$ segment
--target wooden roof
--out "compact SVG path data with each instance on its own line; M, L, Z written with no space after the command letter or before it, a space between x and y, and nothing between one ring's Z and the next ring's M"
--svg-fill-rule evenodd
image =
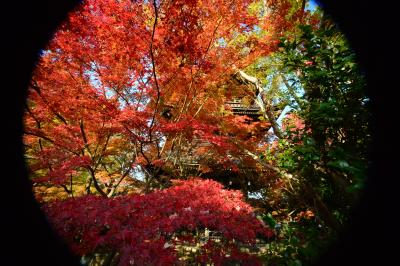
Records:
M239 100L232 100L234 101L229 101L225 102L225 105L229 107L232 111L234 115L245 115L250 117L254 119L256 119L260 116L262 115L261 111L259 106L255 104L248 106L243 105L241 101Z

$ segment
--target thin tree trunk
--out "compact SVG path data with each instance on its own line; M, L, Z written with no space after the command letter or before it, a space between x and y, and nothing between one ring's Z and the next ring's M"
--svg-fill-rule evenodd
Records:
M302 108L302 104L300 99L296 94L295 90L294 89L288 82L288 81L284 75L283 74L279 76L283 79L282 80L287 88L290 94L295 100L297 104L300 108L301 110Z
M263 90L259 83L258 79L255 77L251 76L240 70L237 73L239 74L241 78L249 83L253 84L255 86L256 92L255 90L256 97L255 101L260 108L263 113L264 117L268 119L270 123L275 135L279 138L282 139L283 135L278 124L276 119L272 111L272 107L269 100L264 100L261 96L263 92ZM261 100L257 99L259 95Z
M107 195L101 188L96 178L94 170L90 167L89 166L89 171L91 175L91 179L93 182L93 184L95 188L103 197L107 197Z
M87 195L91 194L90 188L92 183L92 179L90 177L86 183L85 190Z
M309 200L311 204L312 200L315 204L315 206L322 219L325 223L336 231L340 231L342 226L340 224L337 220L332 214L332 213L324 203L321 198L317 191L313 188L311 184L305 180L304 180L302 186L306 193L305 192L305 197L310 199Z
M294 179L301 180L302 184L301 185L302 189L307 193L304 195L308 200L309 204L314 201L315 207L320 215L323 221L330 227L336 231L341 231L341 225L333 215L329 209L322 200L318 193L306 179L301 177L290 174L276 167L269 164L262 160L255 154L245 149L245 152L249 155L255 160L263 166L275 172L289 180Z
M277 120L274 115L272 111L272 106L268 103L264 103L266 106L265 111L264 111L270 123L275 135L280 139L284 138L283 137L283 134L277 122Z

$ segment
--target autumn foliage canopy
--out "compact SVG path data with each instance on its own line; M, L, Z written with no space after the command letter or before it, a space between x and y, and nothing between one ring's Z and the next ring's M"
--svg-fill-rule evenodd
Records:
M250 125L245 119L239 119L223 107L226 100L241 94L253 94L229 84L233 73L249 64L257 57L268 54L277 47L279 32L275 32L274 20L249 11L250 1L163 1L149 2L89 0L72 13L66 22L62 24L43 53L32 79L25 123L25 141L32 156L31 167L32 174L40 178L34 181L65 185L78 176L85 179L103 196L112 196L119 185L124 183L131 172L138 169L145 172L146 189L160 185L160 166L175 177L185 175L182 165L194 161L200 164L199 170L209 169L210 160L227 169L238 169L240 161L253 161L243 153L243 147L254 151L257 147L255 140L262 138L267 122L255 122ZM253 28L266 29L259 37L255 35Z
M276 223L271 213L290 222L309 220L326 225L325 236L330 234L329 227L339 231L340 224L325 203L329 202L340 213L347 208L351 198L334 195L362 182L362 173L357 167L364 163L362 134L346 125L345 109L353 106L361 128L366 129L362 79L357 75L351 52L343 40L320 13L306 11L306 1L292 0L178 0L172 1L86 0L72 12L60 26L47 46L42 50L31 80L24 119L24 136L25 154L35 194L53 227L82 258L96 254L102 256L104 265L163 265L193 263L223 265L234 263L260 264L261 260L255 254L259 243L266 243L277 236L273 229ZM279 259L293 255L281 256L282 248L269 253ZM250 196L257 201L257 208L252 209ZM347 95L357 98L354 102L347 102ZM303 242L297 242L300 249L308 246ZM304 194L309 198L299 200ZM344 200L338 204L334 199Z

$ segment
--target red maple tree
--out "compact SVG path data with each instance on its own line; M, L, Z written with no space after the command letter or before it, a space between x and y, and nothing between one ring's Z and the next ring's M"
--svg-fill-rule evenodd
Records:
M254 245L257 237L267 239L273 236L273 232L256 218L250 205L244 202L242 194L237 191L223 189L222 184L210 180L193 179L186 181L176 181L176 185L171 188L144 195L131 195L112 198L107 198L91 195L69 200L50 203L43 207L55 229L70 245L77 254L84 255L94 251L105 253L118 252L120 265L171 265L178 262L176 246L189 246L196 247L196 252L192 255L197 262L206 263L212 262L218 265L229 262L259 264L258 259L239 250L242 245ZM206 229L220 233L221 237L216 241L203 234L199 237L195 232L202 232Z
M25 141L32 176L41 177L33 180L37 182L44 181L63 186L67 192L72 190L68 185L76 181L85 182L87 194L92 187L103 196L112 196L136 169L145 175L145 190L150 191L151 187L159 186L160 177L166 168L174 176L183 174L182 165L195 161L205 168L209 160L220 163L226 168L239 168L234 158L252 161L243 152L243 147L254 151L257 147L257 140L262 138L261 130L267 125L260 122L248 126L248 122L237 118L221 108L235 90L227 85L234 72L252 62L257 57L267 54L276 48L278 33L274 35L274 25L267 16L252 15L248 8L250 1L198 1L148 2L89 0L72 13L55 34L53 39L43 52L32 79L25 121ZM252 29L257 25L269 26L267 35L255 36ZM207 145L207 152L201 150ZM197 156L189 156L195 151Z
M44 183L63 188L71 198L65 201L47 204L44 208L55 228L68 242L75 252L82 255L95 252L118 252L121 264L170 264L177 261L176 247L196 242L193 231L207 228L220 232L223 239L221 243L210 241L201 246L196 256L197 262L221 264L228 260L257 263L256 259L240 251L239 244L253 244L259 234L269 238L272 234L254 215L250 206L243 202L239 192L223 190L221 185L212 181L182 181L171 188L150 193L154 189L170 187L174 178L186 178L192 171L187 166L195 163L199 176L219 167L235 173L243 164L260 170L251 154L259 148L269 123L264 121L252 122L246 117L237 117L223 104L228 100L245 95L255 95L248 86L232 85L232 76L260 56L264 56L277 49L278 37L282 35L283 28L292 26L287 21L275 19L288 10L288 5L272 0L267 13L250 12L248 0L229 1L223 0L131 1L87 0L68 16L68 20L62 24L42 54L31 80L25 118L24 138L27 159L33 182L37 185ZM147 195L115 196L137 187ZM255 34L255 28L264 29L264 34ZM103 197L87 195L94 193ZM156 251L159 256L151 256Z

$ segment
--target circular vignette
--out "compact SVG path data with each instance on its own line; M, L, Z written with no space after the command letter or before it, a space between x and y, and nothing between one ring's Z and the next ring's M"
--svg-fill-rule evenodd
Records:
M72 265L76 260L68 260L69 255L62 246L51 233L31 194L25 169L23 165L22 152L22 144L20 139L22 124L21 119L16 120L15 117L21 117L26 88L38 51L50 37L51 33L73 7L72 3L64 4L52 4L51 0L33 4L27 8L20 10L21 20L15 25L18 35L14 32L10 35L20 44L9 48L9 52L18 48L19 53L11 62L10 70L14 73L8 77L20 77L11 80L16 89L10 92L10 97L16 100L14 105L7 111L11 120L7 137L11 140L6 146L7 153L13 155L9 157L10 163L5 165L15 165L11 176L15 177L6 185L10 187L15 186L22 189L7 192L7 198L15 200L6 209L4 216L8 218L3 228L7 228L6 241L11 244L7 246L6 261L15 262L19 259L24 262L39 263L46 266L45 261L50 261L49 256L60 260L59 266L63 260L66 265ZM390 204L382 205L388 198L383 197L379 199L375 194L382 191L382 185L374 178L369 179L364 201L355 213L353 222L341 240L322 261L328 265L344 261L345 257L351 262L369 261L366 254L370 254L371 259L382 258L376 254L383 251L382 247L374 247L368 243L385 240L379 233L367 234L365 229L373 229L376 225L371 218L368 211L384 206L383 211L389 210ZM367 19L365 12L359 12L361 1L356 1L349 3L342 1L322 1L323 7L328 13L332 14L341 29L347 36L359 57L361 64L367 72L368 87L372 100L383 102L383 98L375 91L378 70L371 66L366 50L365 42L367 38L364 24ZM376 147L383 142L375 141L372 157L375 164L370 175L376 177L377 168L383 165L376 155L380 150ZM33 257L20 257L21 250L34 254ZM386 128L382 120L374 122L380 130ZM376 117L384 114L375 108L374 113ZM375 131L374 138L382 137L380 131ZM49 265L55 265L53 260ZM17 6L11 6L16 10Z

